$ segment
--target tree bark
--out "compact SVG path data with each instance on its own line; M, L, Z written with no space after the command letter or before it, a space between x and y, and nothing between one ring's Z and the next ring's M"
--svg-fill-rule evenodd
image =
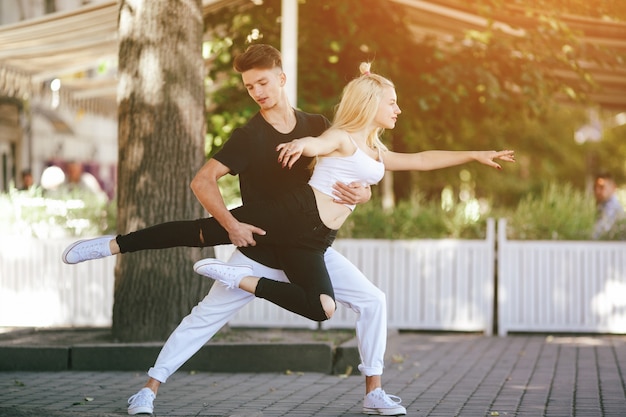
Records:
M166 221L199 218L204 212L188 186L192 177L204 162L204 67L201 53L203 29L201 0L184 1L164 0L121 0L119 19L119 76L118 99L119 120L118 199L118 232L123 234ZM192 264L202 256L199 249L177 248L130 253L118 257L115 273L113 320L113 336L120 341L139 341L164 340L180 321L206 292L210 284L192 271Z

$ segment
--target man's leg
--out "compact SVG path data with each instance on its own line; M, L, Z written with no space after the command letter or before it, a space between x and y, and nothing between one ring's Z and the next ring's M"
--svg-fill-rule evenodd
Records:
M364 274L346 258L331 247L326 251L325 256L326 265L332 282L337 302L343 304L357 313L356 333L361 361L359 369L365 376L379 376L383 373L387 336L387 321L386 298L385 294L366 278Z
M358 368L365 377L365 387L364 412L368 414L387 415L406 415L406 409L401 405L398 397L387 395L382 389L382 377L387 338L387 320L386 295L366 278L364 274L346 258L331 247L326 251L325 256L326 265L334 290L336 301L357 312L356 333L361 362Z
M230 289L219 283L215 283L205 298L193 308L190 314L184 318L165 343L154 365L148 372L149 378L144 388L149 388L155 398L161 383L165 383L170 376L175 372L226 324L238 311L255 298L254 295L242 290ZM263 276L282 281L287 281L285 274L281 271L265 267L242 254L237 249L230 258L228 262L234 264L246 264L252 266L254 273ZM132 403L128 410L131 414ZM147 407L151 408L151 404Z

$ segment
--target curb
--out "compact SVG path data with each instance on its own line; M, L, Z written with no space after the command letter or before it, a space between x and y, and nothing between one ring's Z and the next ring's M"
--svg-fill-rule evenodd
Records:
M231 343L213 343L204 346L182 366L180 370L215 372L283 372L287 371L304 372L316 372L328 374L348 374L360 364L356 341L351 340L335 348L329 343L257 343L253 344ZM108 344L67 346L0 346L0 371L63 371L67 370L82 371L144 371L154 364L163 344L159 343L124 344Z

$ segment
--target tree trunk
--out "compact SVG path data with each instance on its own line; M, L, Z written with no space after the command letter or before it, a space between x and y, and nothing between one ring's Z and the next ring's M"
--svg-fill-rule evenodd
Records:
M204 162L204 93L203 84L204 68L201 51L203 28L201 1L145 0L121 0L119 30L120 43L118 100L119 106L118 212L118 232L123 234L165 221L200 218L204 212L188 186L192 177ZM176 248L132 253L118 257L115 273L113 320L113 336L119 341L139 341L164 340L180 321L206 292L210 284L192 271L192 263L201 256L199 249Z

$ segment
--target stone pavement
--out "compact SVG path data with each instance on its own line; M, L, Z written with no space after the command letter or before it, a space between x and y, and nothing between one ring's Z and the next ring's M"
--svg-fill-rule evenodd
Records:
M387 366L383 378L385 391L401 396L410 416L585 416L626 416L626 337L612 335L584 336L511 335L504 337L490 337L474 334L422 333L391 334L389 341ZM363 379L355 369L351 376L293 370L273 373L223 373L178 371L161 389L155 403L155 416L227 416L231 417L318 416L360 416L364 391ZM126 415L126 399L145 384L146 377L143 372L125 371L70 371L50 372L0 371L0 417L67 416L106 417Z

